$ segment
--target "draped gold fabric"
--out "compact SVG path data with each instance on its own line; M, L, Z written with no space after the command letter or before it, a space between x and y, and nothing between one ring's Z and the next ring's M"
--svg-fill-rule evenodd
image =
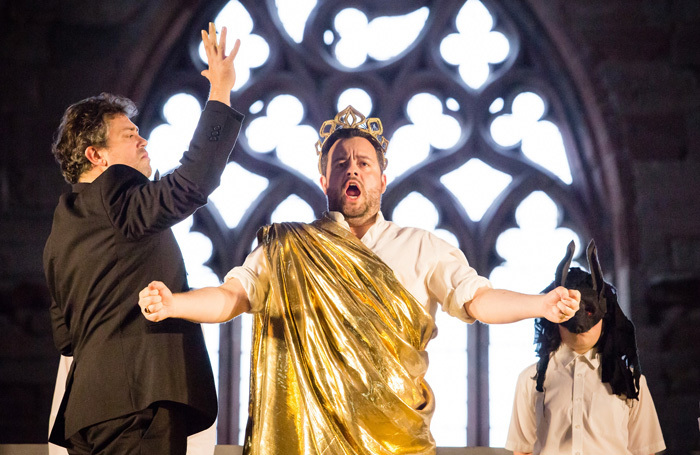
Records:
M263 228L259 236L271 273L269 294L263 311L255 315L251 365L251 399L244 454L364 455L375 454L435 454L435 444L428 427L434 408L434 396L424 379L428 363L425 347L434 329L432 318L396 279L392 270L350 232L328 218L309 224L292 223L276 224Z

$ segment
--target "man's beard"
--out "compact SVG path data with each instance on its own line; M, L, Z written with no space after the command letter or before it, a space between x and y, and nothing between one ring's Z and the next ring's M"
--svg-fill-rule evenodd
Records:
M379 212L381 201L381 192L378 190L363 192L361 196L364 196L364 200L361 204L345 199L342 193L332 201L329 197L328 204L329 210L334 211L338 211L343 214L346 220L350 223L351 220L364 220L373 216Z

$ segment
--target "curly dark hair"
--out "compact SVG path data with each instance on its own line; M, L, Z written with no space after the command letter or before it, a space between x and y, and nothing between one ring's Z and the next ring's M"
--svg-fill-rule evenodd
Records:
M327 167L329 151L333 144L339 140L354 137L362 137L368 140L374 147L377 156L377 160L380 166L380 171L383 172L386 168L387 161L383 149L377 140L369 134L357 128L341 128L333 132L328 138L323 145L320 160L322 173L324 175Z
M92 163L85 157L85 151L88 146L102 147L106 146L108 130L108 120L119 114L123 114L130 118L136 115L138 109L130 99L108 93L101 93L100 95L87 98L68 107L63 116L52 147L52 154L60 165L62 174L68 183L77 183L81 175L92 168Z

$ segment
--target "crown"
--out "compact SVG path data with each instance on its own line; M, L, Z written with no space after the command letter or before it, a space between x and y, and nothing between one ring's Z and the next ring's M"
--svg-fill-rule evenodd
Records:
M323 148L328 138L336 131L342 129L358 129L370 135L380 146L385 156L389 142L383 135L383 127L380 118L367 118L361 113L350 105L337 114L334 119L327 120L322 125L319 131L320 138L316 143L316 151L319 158L319 171L322 175L321 162ZM381 164L383 169L386 164L386 157Z

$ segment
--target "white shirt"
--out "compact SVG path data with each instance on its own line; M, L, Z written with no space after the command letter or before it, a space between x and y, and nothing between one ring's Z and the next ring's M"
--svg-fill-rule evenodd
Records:
M481 287L491 287L489 280L481 276L470 266L462 251L429 232L422 229L409 227L402 228L385 219L380 211L376 221L360 240L386 263L394 272L399 281L426 309L434 318L438 304L442 303L442 310L468 323L475 322L466 312L464 304L472 300L477 289ZM225 280L235 277L240 281L247 293L252 313L260 311L269 288L269 270L260 246L249 254L242 266L233 268L226 276ZM349 230L349 226L340 212L330 212L325 215Z
M525 369L518 378L506 449L520 452L547 455L551 454L592 455L623 454L646 455L664 450L665 446L653 401L647 386L645 377L641 375L639 400L625 399L613 394L610 385L601 381L600 355L593 348L584 354L578 354L563 343L550 359L543 386L544 392L537 392L535 379L536 364Z

